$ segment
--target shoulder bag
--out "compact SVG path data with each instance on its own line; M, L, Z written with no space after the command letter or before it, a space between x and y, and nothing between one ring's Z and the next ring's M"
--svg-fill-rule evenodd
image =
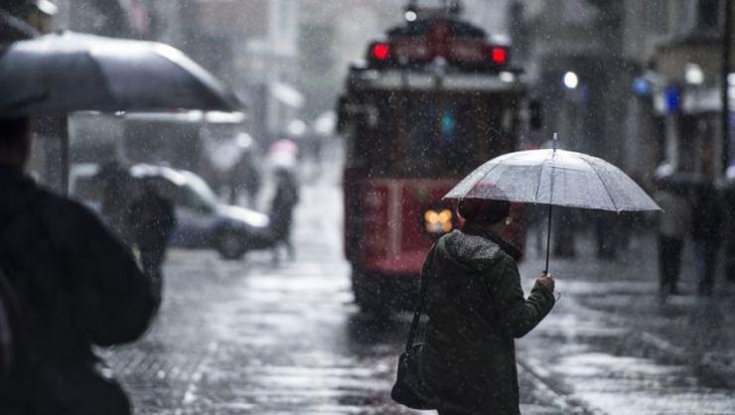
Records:
M423 343L414 344L415 336L418 328L420 317L425 300L428 283L428 278L422 274L420 286L420 295L418 305L415 311L404 352L400 355L398 364L396 381L391 390L391 398L396 402L413 409L426 410L437 409L438 405L438 400L423 381L420 370L420 359Z

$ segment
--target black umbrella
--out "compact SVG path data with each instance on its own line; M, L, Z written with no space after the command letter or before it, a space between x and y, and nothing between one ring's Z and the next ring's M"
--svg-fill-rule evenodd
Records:
M239 100L212 75L175 48L159 43L109 38L69 32L62 32L11 43L0 51L0 117L25 116L45 113L66 115L71 112L86 110L99 111L111 111L167 112L180 110L235 111L241 108ZM61 131L63 144L61 155L61 189L66 192L69 166L68 153L68 131Z
M83 110L108 111L168 111L186 109L233 111L242 107L235 95L223 86L216 78L177 49L160 43L118 39L68 32L62 32L13 43L0 53L0 116L15 116L43 113L65 113Z

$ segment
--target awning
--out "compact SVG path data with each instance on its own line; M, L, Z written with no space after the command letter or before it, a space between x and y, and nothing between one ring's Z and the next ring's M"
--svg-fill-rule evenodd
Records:
M708 87L698 86L670 86L670 87L655 91L653 102L656 113L660 115L683 114L690 114L717 113L722 111L722 107L721 88L713 86ZM729 92L729 105L731 111L735 110L735 89L731 86Z

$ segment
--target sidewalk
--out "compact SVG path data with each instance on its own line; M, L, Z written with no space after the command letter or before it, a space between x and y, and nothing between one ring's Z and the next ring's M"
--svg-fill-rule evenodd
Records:
M592 240L585 235L577 239L578 256L571 260L552 259L551 270L557 280L557 290L563 295L551 315L528 338L519 341L519 361L571 402L581 402L593 411L614 414L735 414L735 288L717 280L714 297L707 298L695 296L695 282L689 253L685 254L681 288L683 294L660 301L658 293L655 235L643 234L633 240L629 249L621 253L616 261L598 260L594 254ZM520 267L525 282L530 284L544 265L540 255L532 252Z

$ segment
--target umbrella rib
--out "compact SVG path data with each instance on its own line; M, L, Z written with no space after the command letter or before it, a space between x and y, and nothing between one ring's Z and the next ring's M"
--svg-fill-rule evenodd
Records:
M617 213L620 210L618 209L614 200L609 190L607 185L600 174L599 173L595 168L595 166L587 160L583 158L582 158L592 169L595 173L602 184L613 206L613 207Z
M500 165L500 163L496 163L486 172L480 176L480 177L476 182L471 185L466 194L472 191L477 184L489 175L494 169ZM465 197L463 197L459 199L463 199Z
M539 191L540 191L541 180L543 173L543 169L546 164L548 160L543 162L539 171L539 175L537 183L537 188L535 193L534 202L538 202ZM554 195L550 195L549 202L550 205L552 200L553 196Z

